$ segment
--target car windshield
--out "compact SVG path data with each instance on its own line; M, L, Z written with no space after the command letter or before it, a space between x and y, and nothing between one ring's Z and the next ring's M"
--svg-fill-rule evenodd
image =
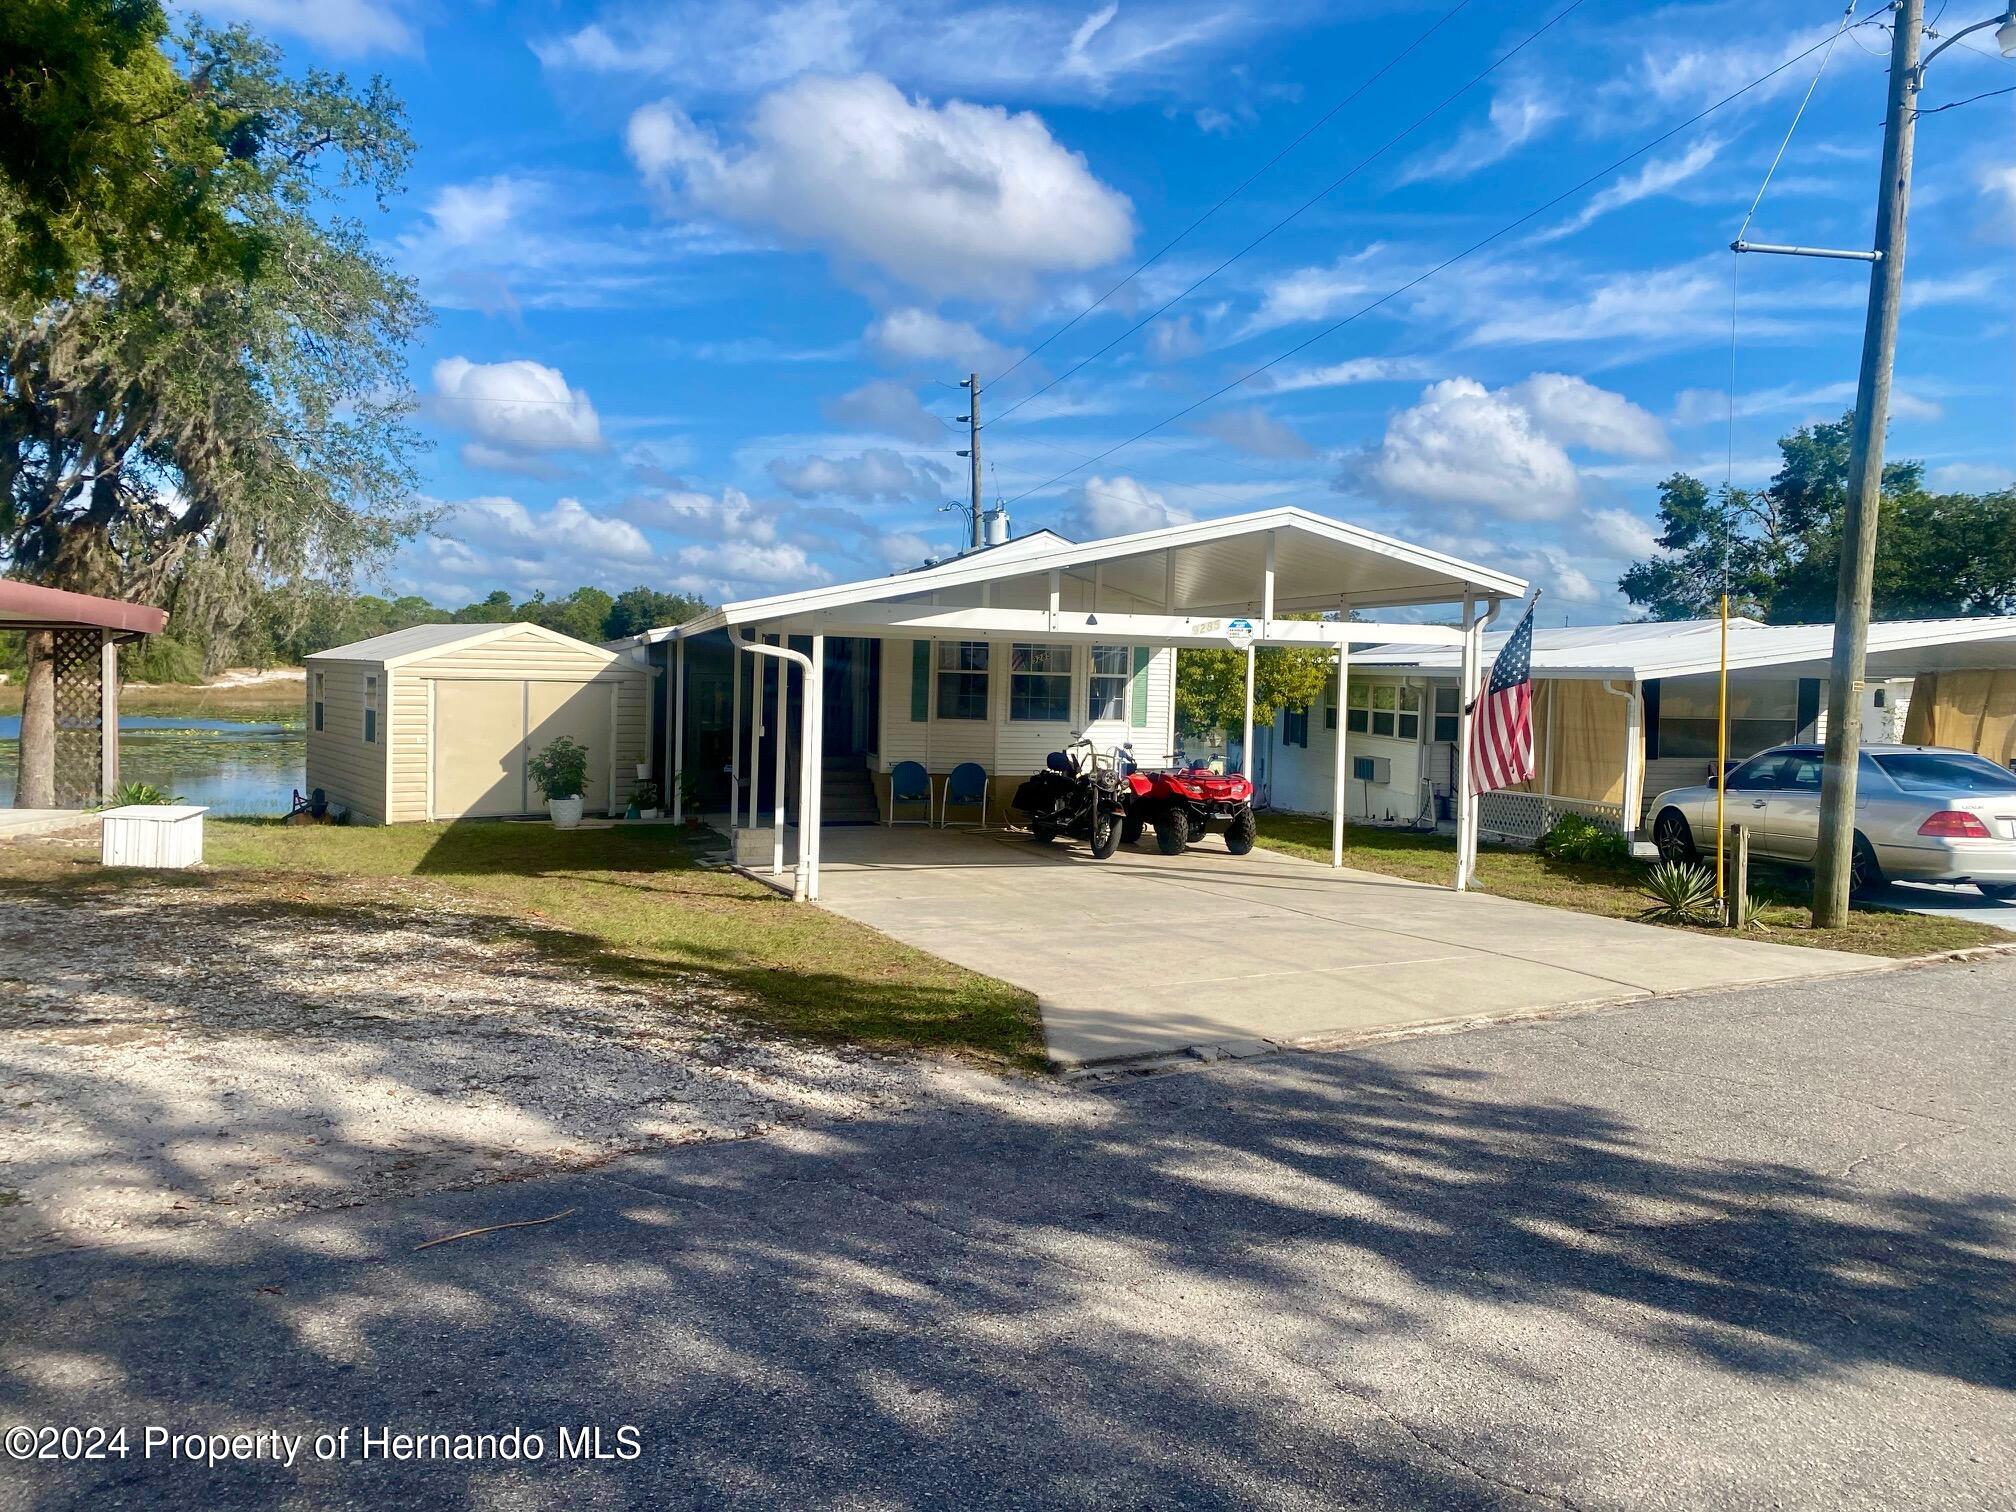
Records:
M1916 792L2016 793L2016 774L1979 756L1960 752L1915 752L1875 755L1875 763L1902 788Z

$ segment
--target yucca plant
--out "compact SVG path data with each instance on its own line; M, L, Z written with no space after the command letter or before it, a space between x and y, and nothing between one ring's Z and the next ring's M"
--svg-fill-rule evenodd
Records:
M1720 915L1713 872L1701 864L1661 861L1649 869L1642 891L1653 903L1638 916L1648 922L1687 925L1713 924L1719 921Z
M120 784L104 797L96 807L107 808L142 805L146 806L177 805L185 802L181 795L174 795L145 782L129 781Z

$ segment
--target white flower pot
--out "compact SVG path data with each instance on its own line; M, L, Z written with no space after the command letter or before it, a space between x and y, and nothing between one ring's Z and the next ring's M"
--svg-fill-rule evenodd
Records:
M570 829L579 825L583 812L583 798L579 795L568 798L548 798L549 813L553 824L558 829Z
M639 815L640 819L649 820L657 820L660 816L660 810L656 807L641 809Z

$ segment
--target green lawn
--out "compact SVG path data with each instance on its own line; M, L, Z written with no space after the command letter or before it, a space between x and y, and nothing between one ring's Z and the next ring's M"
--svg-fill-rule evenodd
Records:
M1909 957L1969 947L2010 943L2011 935L1992 927L1954 919L1857 906L1846 926L1837 930L1812 929L1801 878L1753 874L1751 896L1758 906L1755 938L1890 957ZM1649 904L1638 888L1645 868L1637 863L1615 866L1561 863L1525 849L1486 847L1479 852L1478 876L1481 889L1500 896L1613 917L1636 918ZM1445 886L1453 876L1455 850L1453 838L1360 825L1347 828L1346 866ZM1259 817L1260 843L1277 850L1327 862L1331 854L1331 822L1324 817L1270 812Z
M1039 1018L1032 995L960 968L812 906L797 904L734 872L698 867L678 832L665 825L558 831L540 824L486 823L351 828L226 819L206 826L206 869L179 874L105 872L82 852L46 847L0 847L0 885L77 891L81 905L93 889L168 882L262 895L291 907L453 906L506 919L541 950L601 973L647 982L696 976L730 990L744 1016L820 1042L951 1054L1001 1070L1044 1067Z

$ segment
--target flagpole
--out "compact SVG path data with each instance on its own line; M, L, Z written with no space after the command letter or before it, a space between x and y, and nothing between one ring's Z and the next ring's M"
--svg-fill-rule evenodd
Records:
M1727 768L1728 722L1728 660L1729 600L1726 592L1720 597L1720 650L1718 684L1718 732L1716 782L1716 864L1715 889L1718 906L1726 919L1725 868L1726 826L1725 817L1725 796Z

